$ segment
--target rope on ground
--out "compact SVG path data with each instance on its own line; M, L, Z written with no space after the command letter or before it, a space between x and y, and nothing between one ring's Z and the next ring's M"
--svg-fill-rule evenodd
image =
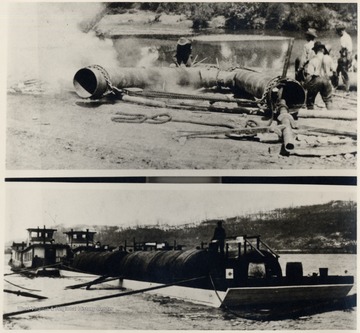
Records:
M121 297L125 296L132 295L164 288L172 286L179 285L194 281L199 280L206 278L206 276L199 277L180 281L179 281L163 285L152 287L126 292L108 295L92 298L75 301L64 303L52 305L45 306L18 311L3 314L3 318L6 319L18 315L35 312L47 310L51 310L62 307L69 306L86 303L102 300Z
M126 123L142 123L147 122L151 124L163 124L171 121L173 122L188 123L192 124L209 126L224 127L231 129L235 128L233 125L221 123L214 123L199 121L179 119L173 119L172 116L167 113L156 114L153 116L149 116L142 114L133 114L121 112L116 112L117 116L111 118L113 122Z
M24 287L21 286L13 283L5 279L4 280L4 281L14 286L25 290L32 291L36 291L41 292L41 290L33 289L28 288Z
M115 122L130 123L143 123L147 121L148 123L153 124L161 124L172 121L172 117L167 113L165 113L157 114L153 116L149 116L142 114L133 114L121 112L116 112L118 116L110 118Z

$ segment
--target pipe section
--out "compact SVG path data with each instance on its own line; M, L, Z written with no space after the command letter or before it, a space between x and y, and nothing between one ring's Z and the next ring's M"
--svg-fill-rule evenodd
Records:
M95 65L80 69L75 75L73 81L76 93L83 98L89 98L96 99L101 97L114 87L120 89L135 87L146 89L157 90L177 93L180 89L184 88L197 89L203 87L209 88L215 86L229 88L235 92L243 92L258 99L265 98L268 104L275 103L277 98L276 93L281 87L282 91L282 97L290 109L298 109L305 103L305 92L301 85L296 81L287 78L283 79L274 78L264 74L244 69L237 69L231 72L223 71L213 68L173 68L169 67L147 68L114 68L110 70L106 70L100 66Z
M285 127L282 132L283 137L284 147L286 151L290 151L294 149L295 147L295 138L292 129L292 122L294 121L293 117L289 114L287 105L286 104L285 100L280 100L280 101L278 105L278 111L279 115L277 119L281 124L285 126Z

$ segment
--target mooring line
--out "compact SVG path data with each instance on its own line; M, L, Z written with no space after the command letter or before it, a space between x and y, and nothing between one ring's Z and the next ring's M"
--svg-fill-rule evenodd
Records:
M4 280L4 281L14 286L25 290L32 291L36 291L41 292L41 290L32 289L24 287L21 286L13 283L5 279Z
M207 276L200 277L184 280L163 285L152 287L126 292L109 295L103 296L82 300L52 305L45 306L18 311L3 314L3 318L6 319L18 315L35 312L47 310L51 310L62 307L69 306L86 303L102 300L120 297L137 294L145 292L164 288L176 285L180 285L186 283L202 279L207 278Z
M35 268L27 268L27 269L20 270L15 272L9 273L4 274L4 276L6 276L18 274L29 272L34 270ZM61 265L61 262L58 263L50 265L43 266L37 267L36 268L37 269L47 268L54 267Z

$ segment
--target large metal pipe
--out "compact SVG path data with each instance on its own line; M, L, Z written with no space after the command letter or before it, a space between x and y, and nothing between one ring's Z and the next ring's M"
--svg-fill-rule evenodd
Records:
M290 109L298 109L305 103L305 92L301 85L296 81L289 79L278 79L265 74L243 69L237 69L230 72L220 70L213 68L177 68L165 67L143 68L115 68L106 70L100 66L95 65L80 69L75 75L73 81L75 90L80 97L96 99L102 97L106 92L114 87L120 89L134 87L172 92L179 92L179 89L184 88L196 89L202 87L212 87L216 86L230 88L235 92L243 92L258 99L265 99L269 104L276 101L276 91L282 88L282 97Z
M156 90L177 92L180 87L188 87L197 89L201 86L200 69L190 68L191 69L179 68L156 67L150 68L115 68L110 70L106 70L98 65L81 68L75 75L73 81L76 93L83 98L89 98L96 99L102 97L108 90L110 85L118 89L135 87L144 89L146 88Z
M278 114L279 112L278 120L281 124L285 126L285 127L282 132L284 147L286 151L290 151L294 149L295 147L295 138L292 129L292 123L294 120L293 118L288 111L288 108L286 104L285 100L280 100L279 104L278 105Z

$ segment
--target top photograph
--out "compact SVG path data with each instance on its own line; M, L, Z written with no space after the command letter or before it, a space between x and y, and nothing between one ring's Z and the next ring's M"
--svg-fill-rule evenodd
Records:
M73 170L109 170L125 172L131 170L214 170L234 172L244 170L348 170L357 172L357 3L210 2L194 3L187 2L27 3L7 2L6 7L6 58L3 65L6 69L6 99L3 103L6 110L6 171Z

